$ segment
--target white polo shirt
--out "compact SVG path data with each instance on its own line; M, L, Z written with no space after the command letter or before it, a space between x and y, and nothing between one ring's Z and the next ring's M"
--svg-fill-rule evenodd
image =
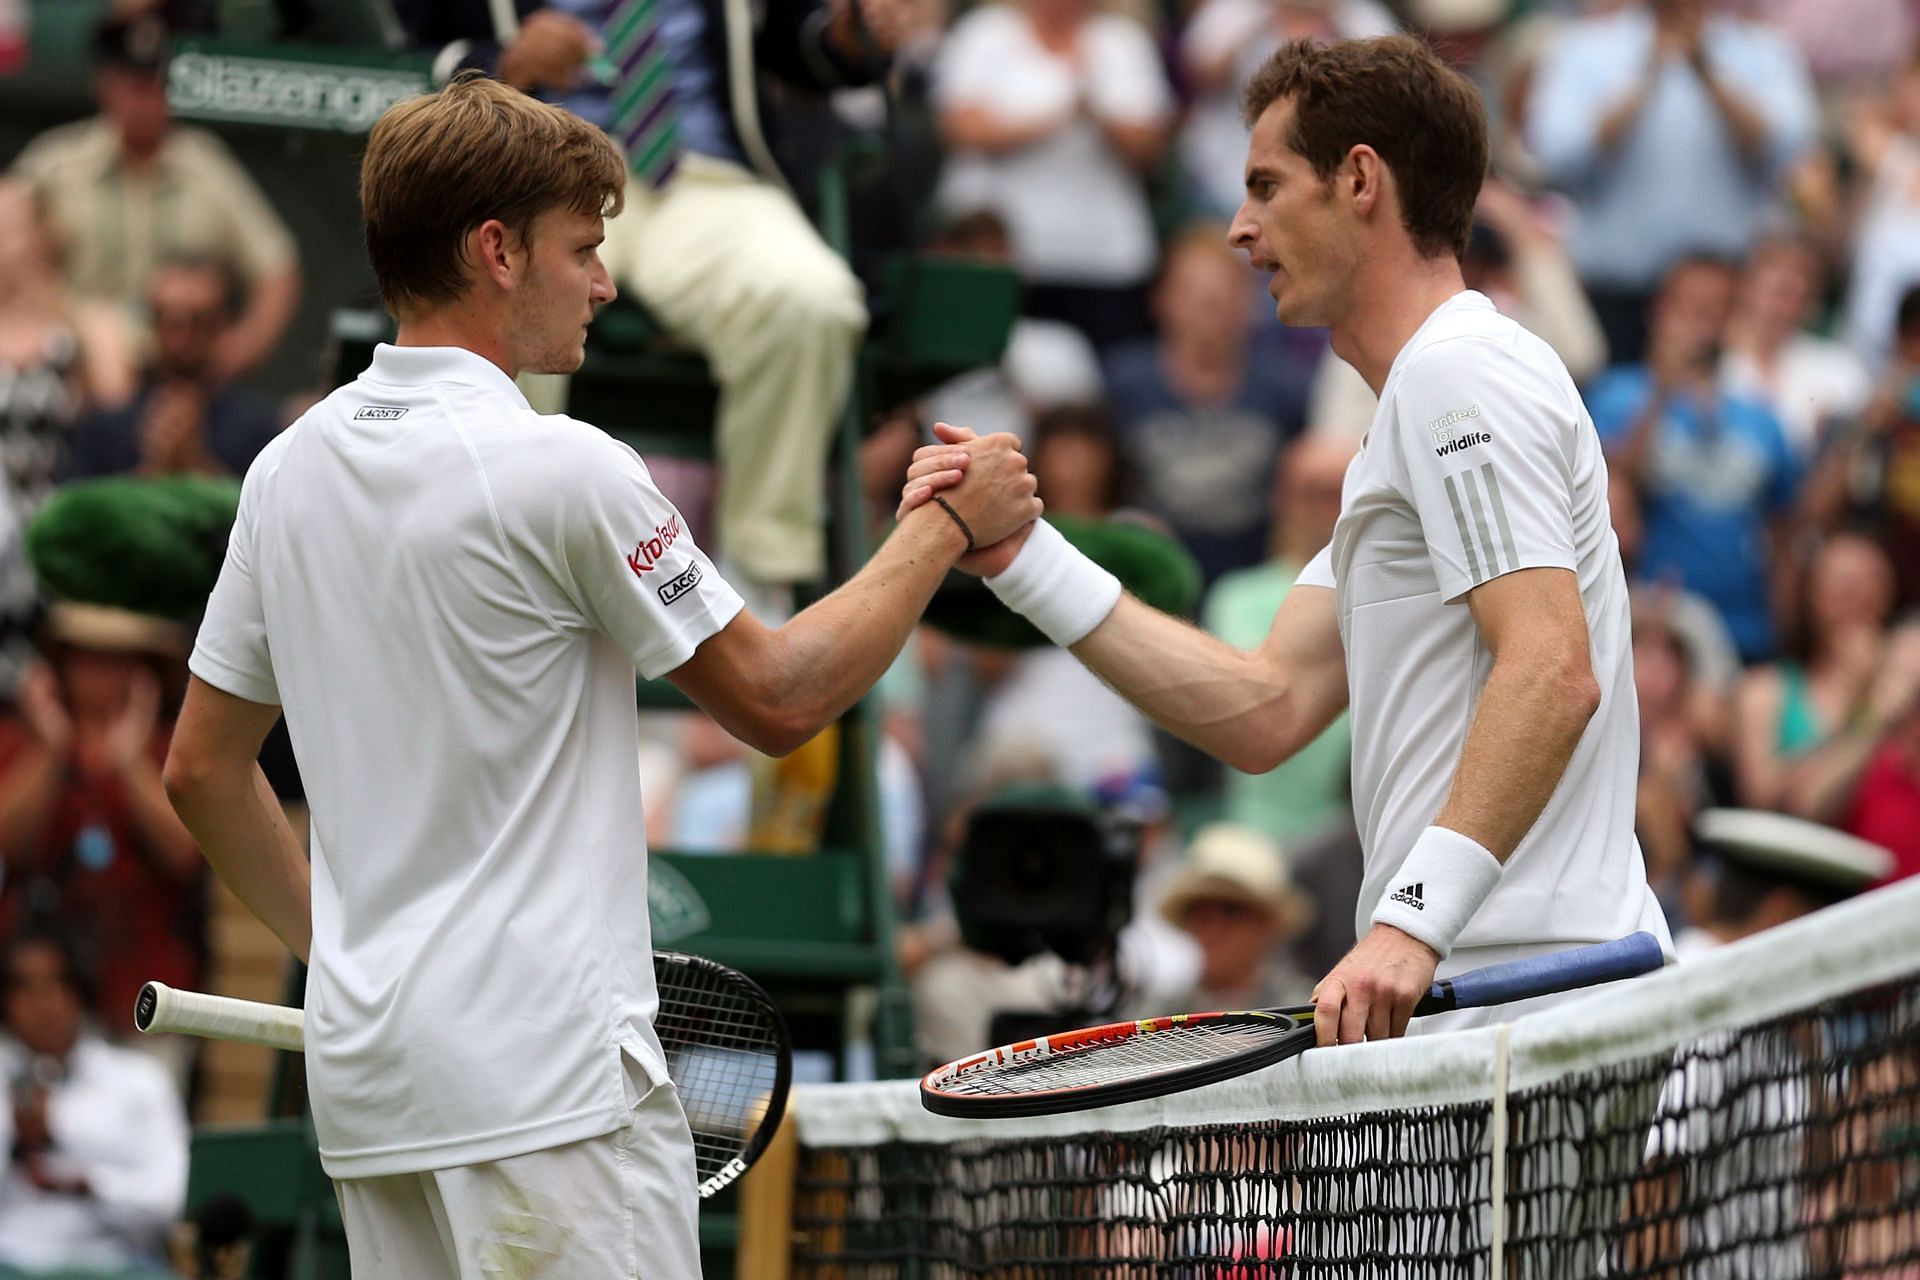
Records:
M1546 343L1497 311L1485 295L1464 291L1435 310L1393 362L1370 430L1346 477L1333 542L1302 572L1299 583L1335 588L1351 696L1353 802L1366 862L1355 927L1361 934L1421 830L1433 822L1449 795L1473 712L1493 661L1464 602L1471 588L1517 569L1554 566L1577 574L1602 700L1541 816L1506 865L1502 879L1460 936L1458 947L1607 940L1644 928L1668 936L1633 831L1639 739L1626 584L1607 505L1607 473L1596 431L1564 366Z
M313 938L306 1001L308 1078L323 1164L334 1177L367 1177L485 1162L611 1132L626 1122L623 1054L657 1082L667 1077L656 1037L634 671L656 678L680 665L742 609L631 449L581 421L536 415L501 369L465 349L379 346L368 372L319 403L264 450L247 474L228 554L189 666L200 679L249 701L282 704L313 812Z

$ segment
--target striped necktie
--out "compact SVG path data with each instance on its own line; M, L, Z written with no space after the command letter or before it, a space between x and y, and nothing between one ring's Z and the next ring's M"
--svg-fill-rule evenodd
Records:
M681 153L677 113L672 100L672 66L665 50L661 22L663 0L620 0L607 25L606 49L617 73L613 91L612 133L624 148L630 170L641 181L658 190L675 172Z

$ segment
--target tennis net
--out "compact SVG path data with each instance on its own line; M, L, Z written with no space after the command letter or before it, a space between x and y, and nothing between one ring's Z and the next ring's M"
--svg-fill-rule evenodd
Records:
M837 1280L1084 1277L1547 1277L1920 1278L1920 883L1884 890L1652 976L1505 1026L1311 1053L1252 1076L1182 1095L1073 1115L1004 1121L953 1121L923 1112L914 1082L805 1088L794 1098L801 1150L794 1210L794 1275Z

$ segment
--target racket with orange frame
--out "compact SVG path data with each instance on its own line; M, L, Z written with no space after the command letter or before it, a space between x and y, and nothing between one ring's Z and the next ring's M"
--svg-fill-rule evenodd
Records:
M1233 1078L1302 1053L1316 1044L1312 1005L1256 1010L1188 1013L1109 1024L1014 1043L952 1062L929 1073L921 1082L922 1105L930 1112L960 1118L996 1118L1056 1114L1161 1096ZM1665 958L1657 937L1644 931L1621 939L1482 968L1437 982L1414 1009L1414 1017L1502 1004L1638 976L1661 967Z

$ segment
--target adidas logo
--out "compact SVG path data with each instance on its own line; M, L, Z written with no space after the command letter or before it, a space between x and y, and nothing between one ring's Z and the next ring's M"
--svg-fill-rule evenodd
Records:
M1390 895L1391 900L1405 904L1417 910L1424 911L1424 882L1415 882L1402 887Z

